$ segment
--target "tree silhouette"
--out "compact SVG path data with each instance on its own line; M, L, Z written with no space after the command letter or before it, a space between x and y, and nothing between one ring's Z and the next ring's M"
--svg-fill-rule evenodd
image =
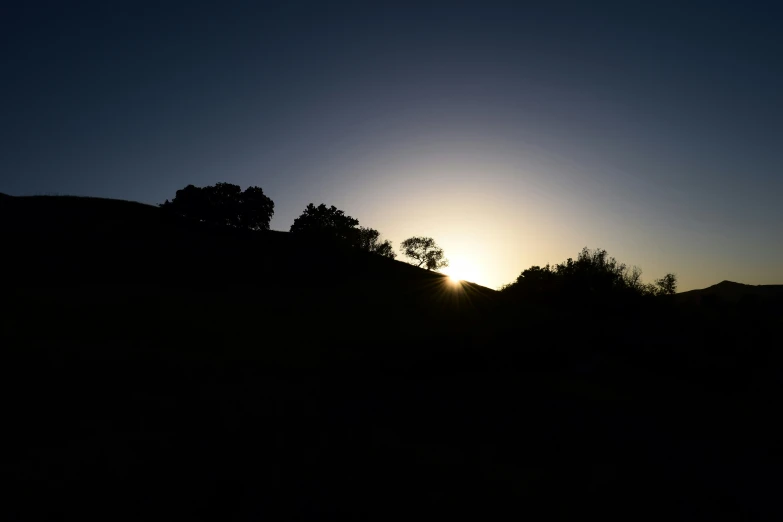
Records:
M608 294L614 291L626 289L626 276L628 269L626 265L617 261L614 257L609 256L605 249L590 250L585 247L579 254L576 260L570 258L555 267L556 272L562 280L563 286L572 292L596 294Z
M386 240L381 241L379 231L371 228L363 227L358 228L357 246L359 249L393 259L397 257L390 241Z
M437 270L448 266L449 262L444 256L443 250L437 246L433 238L425 237L416 237L414 236L402 242L400 247L404 255L413 260L412 264L420 267L424 266L429 270Z
M500 290L528 295L553 295L557 290L560 282L555 269L548 264L542 268L538 266L533 266L523 271L514 282L503 286Z
M311 202L294 222L290 228L290 233L305 234L332 239L353 246L357 244L359 235L358 220L349 216L334 206L328 207L323 203L316 207Z
M635 266L630 268L607 254L606 250L601 249L591 250L585 247L579 254L576 260L569 258L564 262L553 266L547 265L543 268L535 266L523 271L513 283L503 286L500 291L515 295L535 296L546 299L555 295L605 297L625 295L629 296L671 295L675 293L677 283L675 274L669 274L651 284L643 284L641 280L641 269Z
M251 229L258 229L269 230L269 225L274 212L274 204L271 199L266 196L261 188L256 186L249 186L239 196L239 207L243 210L239 213L240 221L240 226Z
M675 275L671 273L667 273L663 278L655 280L655 290L652 292L656 295L674 295L676 292L677 284L677 280Z
M328 207L324 204L316 206L310 202L303 212L294 222L290 228L290 232L302 235L307 235L333 241L392 259L396 257L391 242L387 240L381 240L380 232L374 229L366 227L359 227L359 221L333 206Z
M228 183L218 183L214 186L198 187L190 184L183 189L177 191L175 198L171 201L167 200L160 206L165 210L206 223L224 225L253 230L269 230L269 225L274 212L274 202L264 194L260 187L250 186L243 192L239 186Z

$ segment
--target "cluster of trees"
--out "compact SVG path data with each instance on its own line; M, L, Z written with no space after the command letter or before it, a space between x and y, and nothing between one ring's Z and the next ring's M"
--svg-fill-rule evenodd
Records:
M172 201L167 200L160 206L165 210L209 224L224 225L254 230L268 230L274 211L274 203L265 195L260 187L249 187L244 191L237 185L218 182L215 186L197 187L190 185L178 191ZM392 259L396 258L392 242L382 239L379 230L359 226L359 221L333 206L327 207L324 203L316 206L311 202L289 228L291 233L324 239ZM448 266L448 261L432 237L412 237L402 242L401 251L415 265L432 271Z
M585 247L575 259L569 258L563 263L541 267L535 266L523 271L514 282L504 286L501 291L509 295L532 297L559 297L565 294L596 297L623 296L654 296L671 295L676 292L677 282L676 276L670 273L650 284L643 283L641 279L641 269L635 266L631 267L619 262L602 249L591 250Z
M291 233L311 235L330 239L355 248L393 259L397 256L390 241L381 239L380 232L371 228L359 226L359 221L333 206L327 207L324 203L316 207L311 203L306 208L302 215L296 219L290 229ZM401 252L410 259L412 264L431 270L437 270L448 266L448 261L444 255L443 249L437 246L433 238L416 236L405 240L401 244Z
M324 203L316 206L310 202L303 212L294 222L290 228L291 233L316 237L331 240L335 242L393 259L396 257L392 244L387 240L381 240L380 232L371 228L359 226L359 221L333 206L327 207Z

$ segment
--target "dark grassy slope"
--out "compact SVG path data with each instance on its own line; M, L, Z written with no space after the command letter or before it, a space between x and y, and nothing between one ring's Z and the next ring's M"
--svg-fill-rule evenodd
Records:
M778 358L761 341L777 327L774 307L748 318L727 308L603 310L584 301L552 308L504 304L493 291L469 284L456 292L444 278L394 261L303 242L288 234L214 229L165 216L153 207L124 202L75 198L1 198L0 213L6 280L2 295L2 338L13 396L6 411L13 455L7 468L15 481L11 506L21 520L93 515L105 519L396 519L412 516L494 518L504 516L545 518L700 519L779 519L775 460ZM711 356L709 327L734 343L717 359ZM738 357L749 350L758 360Z
M20 306L40 307L40 299L49 300L54 322L48 329L58 341L73 333L81 340L100 339L122 332L122 338L148 341L165 337L168 345L197 350L206 342L211 352L215 340L229 340L228 349L241 350L251 357L281 358L296 366L318 363L317 359L341 354L361 357L362 350L345 350L347 346L378 344L397 347L391 355L411 349L411 356L432 350L439 335L450 335L456 343L475 320L477 310L486 309L496 292L470 283L454 287L445 276L416 269L407 264L325 244L317 245L287 233L215 229L163 214L158 208L133 203L93 198L14 198L3 205L3 235L10 255L9 271L19 292ZM11 314L15 321L35 320L34 314L20 311ZM17 331L35 330L34 325L18 325ZM405 331L417 332L406 340Z

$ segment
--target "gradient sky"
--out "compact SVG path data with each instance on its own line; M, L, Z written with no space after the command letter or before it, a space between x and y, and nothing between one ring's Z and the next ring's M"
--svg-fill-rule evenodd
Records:
M524 268L573 258L583 246L602 247L623 262L642 267L647 282L671 270L679 276L681 290L705 287L725 279L751 284L783 283L783 11L772 2L616 2L450 2L434 3L329 2L157 3L104 1L91 4L70 2L4 2L0 11L0 191L14 195L75 194L160 203L187 184L206 185L220 181L259 186L277 203L272 229L286 230L309 202L334 204L395 243L413 235L431 235L445 249L453 274L494 288L512 281Z

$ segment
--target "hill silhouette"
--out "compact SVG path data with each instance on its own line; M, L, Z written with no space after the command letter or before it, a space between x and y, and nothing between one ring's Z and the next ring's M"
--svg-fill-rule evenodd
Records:
M776 519L781 512L775 497L778 462L769 453L781 436L774 413L780 407L780 354L774 341L781 320L777 305L741 299L748 290L723 282L708 293L741 297L727 305L690 300L691 292L659 298L597 303L575 293L562 301L507 301L497 292L468 282L455 285L445 276L337 244L287 233L213 226L177 217L149 205L97 198L0 196L0 227L8 279L0 298L0 337L14 395L6 415L13 453L7 468L14 479L11 519L41 521L79 512L81 518L396 520L414 513L432 518L465 517L494 519L509 515L568 520L594 513L613 519Z
M725 280L717 284L703 289L698 289L680 293L677 297L679 301L691 303L700 303L705 300L728 303L737 303L741 301L747 302L756 300L771 301L778 301L783 300L783 285L748 285Z
M103 328L120 329L142 336L162 335L154 328L182 321L178 335L196 334L195 344L211 336L245 335L225 325L265 322L265 336L275 336L293 346L305 347L342 345L353 342L387 345L390 340L377 337L378 322L391 318L418 332L423 343L415 352L420 353L430 335L454 337L454 343L479 310L488 308L496 292L467 281L456 286L444 275L420 270L406 263L286 232L241 230L228 227L210 226L168 214L155 207L126 201L72 197L7 198L0 210L1 230L9 251L14 252L9 269L19 276L20 290L72 286L67 298L74 315L61 317L58 332L76 330L82 335L103 335ZM115 307L146 302L142 310L112 310L112 317L86 325L82 319L102 317ZM111 285L110 294L97 290L96 285ZM405 350L404 343L395 350Z

